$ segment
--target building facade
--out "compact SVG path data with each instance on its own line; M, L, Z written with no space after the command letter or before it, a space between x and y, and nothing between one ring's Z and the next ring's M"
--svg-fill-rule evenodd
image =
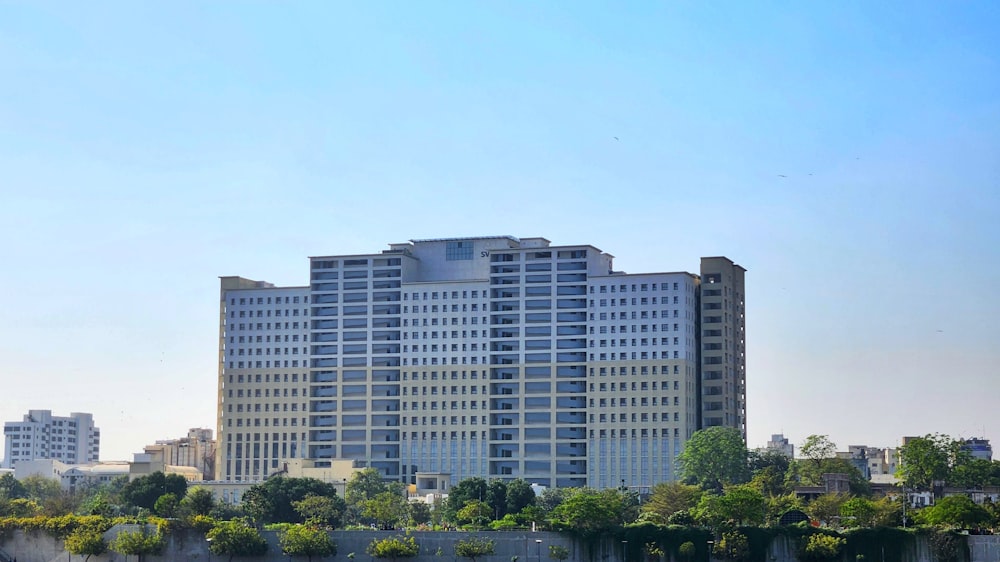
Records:
M221 278L219 396L217 475L222 481L257 481L279 470L286 459L310 459L318 467L335 460L357 460L379 469L387 478L414 484L417 473L450 473L453 483L470 476L525 479L541 486L645 487L675 477L675 459L692 433L703 426L726 425L745 433L745 333L743 269L726 258L703 258L699 274L680 272L629 274L613 270L612 256L590 245L552 246L547 239L499 236L409 241L375 254L312 257L308 287L282 287L238 277Z
M144 447L144 454L160 459L167 465L175 466L194 467L200 471L204 479L211 480L215 478L216 442L213 438L213 430L204 428L191 428L186 436L178 439L162 440L157 440L155 444Z
M98 462L100 446L100 431L94 424L92 415L87 413L71 413L69 417L53 416L50 410L31 410L20 422L6 422L4 427L5 443L4 468L15 468L18 461L42 459L58 460L66 464L89 464Z

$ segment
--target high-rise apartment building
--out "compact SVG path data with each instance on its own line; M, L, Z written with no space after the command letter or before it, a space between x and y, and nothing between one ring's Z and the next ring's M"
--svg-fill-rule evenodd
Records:
M612 256L590 245L552 246L546 239L500 236L409 241L375 254L312 257L309 287L279 287L238 277L221 278L218 477L226 481L256 481L281 470L285 459L308 458L320 465L333 459L358 459L383 472L387 478L412 482L417 472L450 473L453 482L472 476L526 479L544 486L646 486L675 477L675 459L692 433L701 427L726 424L745 433L745 343L743 269L725 258L703 258L700 275L685 272L629 274L613 270Z
M31 410L20 422L6 422L4 427L5 443L5 452L3 464L4 468L15 468L18 461L48 459L55 460L68 464L86 464L99 462L100 430L95 427L92 415L87 413L71 413L69 417L53 416L50 410Z

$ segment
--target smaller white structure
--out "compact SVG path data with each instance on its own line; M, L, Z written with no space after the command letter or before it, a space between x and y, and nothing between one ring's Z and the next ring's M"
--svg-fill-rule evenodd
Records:
M71 491L108 483L119 476L127 476L129 472L129 463L122 461L112 461L103 463L87 464L68 464L52 459L39 459L19 462L14 470L15 479L22 480L33 475L59 481L62 489Z

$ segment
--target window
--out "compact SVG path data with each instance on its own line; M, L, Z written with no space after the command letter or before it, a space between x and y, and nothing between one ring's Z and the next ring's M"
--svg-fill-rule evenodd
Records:
M450 241L446 243L446 261L469 260L473 260L473 243L470 241Z

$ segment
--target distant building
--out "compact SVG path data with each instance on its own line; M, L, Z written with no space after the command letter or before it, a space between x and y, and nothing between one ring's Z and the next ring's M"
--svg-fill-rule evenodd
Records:
M46 459L56 460L68 464L89 464L99 462L100 432L95 426L92 415L88 413L71 413L69 417L53 416L50 410L31 410L20 422L6 422L4 427L5 443L4 468L15 468L18 462L27 460Z
M989 440L984 438L970 438L962 440L962 450L969 452L973 458L990 461L992 460L992 448Z
M871 447L864 445L850 445L847 452L838 452L836 456L851 462L865 478L871 481L884 482L895 481L891 476L895 474L897 466L897 449Z
M22 480L33 475L59 481L63 490L74 491L108 483L120 476L127 476L129 472L129 464L123 461L116 461L92 464L68 464L52 459L37 459L33 460L23 460L19 462L14 470L15 479Z
M768 451L772 451L780 453L789 458L794 458L794 445L782 434L772 434L769 442L768 440L765 450Z
M196 467L202 474L202 480L213 480L215 476L215 464L216 442L213 438L213 430L201 428L191 428L186 437L169 440L157 440L154 445L149 445L144 448L145 454L162 456L162 462L166 465L182 467Z
M557 246L540 237L486 236L479 237L412 240L373 254L311 256L307 285L286 287L240 277L220 278L217 478L229 482L261 481L279 470L287 460L312 460L318 468L337 460L359 460L380 471L387 480L417 485L417 474L448 474L452 484L469 477L520 479L545 487L641 488L676 478L676 459L695 430L715 426L734 428L746 439L745 269L726 257L703 257L698 274L672 270L632 274L614 270L612 255L588 244Z

